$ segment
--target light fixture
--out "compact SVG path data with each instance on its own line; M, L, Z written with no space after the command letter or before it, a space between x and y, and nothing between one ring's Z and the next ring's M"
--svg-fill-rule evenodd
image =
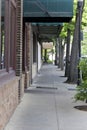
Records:
M78 0L78 2L83 2L83 0Z
M79 7L83 6L83 0L78 0L78 5Z

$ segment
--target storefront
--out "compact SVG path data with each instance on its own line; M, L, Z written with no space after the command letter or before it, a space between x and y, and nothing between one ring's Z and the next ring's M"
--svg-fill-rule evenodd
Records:
M21 0L17 0L17 3L16 0L1 0L0 3L0 130L2 130L8 121L10 117L14 111L18 104L20 100L24 90L23 91L22 87L24 84L22 78L23 78L22 71L22 63L21 65L22 58L22 54L21 56L22 51L17 51L22 48L22 13L20 16L20 12L22 12L22 2ZM19 65L20 63L20 67Z

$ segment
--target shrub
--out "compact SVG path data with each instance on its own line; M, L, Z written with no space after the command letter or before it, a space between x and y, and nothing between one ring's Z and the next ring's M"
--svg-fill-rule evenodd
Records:
M81 85L77 86L77 92L75 96L76 101L79 100L83 101L87 100L87 80L83 81L82 81Z
M80 85L78 86L77 87L77 93L75 95L76 102L78 100L85 101L86 100L87 102L87 59L82 59L79 64L79 69L81 70L82 74L82 81Z
M79 67L82 73L82 79L83 81L87 79L87 58L85 59L81 59L80 64L79 62Z

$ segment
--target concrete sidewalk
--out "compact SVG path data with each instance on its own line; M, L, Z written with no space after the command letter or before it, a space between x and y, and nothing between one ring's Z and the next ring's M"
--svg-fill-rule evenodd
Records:
M56 66L50 65L44 65L39 73L35 78L31 87L30 87L26 90L23 98L21 102L18 106L12 117L4 130L87 130L87 112L85 111L81 111L74 108L75 106L80 105L85 105L85 103L83 102L74 102L74 100L73 98L75 94L75 90L76 86L74 85L63 83L63 82L67 79L62 76L64 76L64 72L60 71Z

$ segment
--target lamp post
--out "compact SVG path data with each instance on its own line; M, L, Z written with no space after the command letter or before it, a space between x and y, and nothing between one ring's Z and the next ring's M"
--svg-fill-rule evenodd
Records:
M79 60L78 58L78 63L79 63L81 56L81 26L82 12L83 4L83 0L78 0L78 8L77 6L78 10L78 56ZM81 77L80 70L78 67L78 80L77 84L80 85L81 81Z

